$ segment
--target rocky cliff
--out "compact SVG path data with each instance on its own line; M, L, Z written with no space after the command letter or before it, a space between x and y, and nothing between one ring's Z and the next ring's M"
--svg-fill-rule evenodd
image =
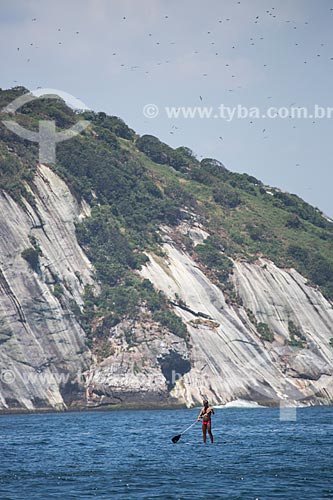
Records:
M187 147L173 149L152 136L139 137L119 118L92 112L81 114L92 123L84 134L57 146L57 165L45 166L36 161L36 148L4 129L0 110L0 411L45 409L92 408L111 405L197 405L205 396L214 404L222 404L239 399L272 405L329 404L333 399L333 224L322 213L296 196L267 186L251 176L229 172L217 159L198 160ZM36 127L37 120L55 116L68 128L78 117L63 103L52 102L31 107L16 116L28 128ZM2 106L26 91L22 87L0 92Z
M233 282L242 300L242 306L233 306L227 303L220 289L210 281L186 253L180 251L166 234L164 246L166 256L163 261L151 255L149 264L141 272L171 298L179 297L186 308L178 306L176 310L186 323L190 334L192 347L190 351L192 369L179 380L173 390L173 394L191 404L199 402L204 394L211 401L222 403L237 398L269 403L286 400L289 404L303 401L314 402L332 400L333 392L333 352L329 342L332 335L333 307L318 290L307 285L306 280L293 269L282 270L269 261L260 258L256 263L234 262ZM260 323L268 326L274 335L273 341L265 341L258 333L257 327ZM297 334L302 336L303 344L290 345L290 324L298 325Z
M40 165L34 183L35 206L17 204L4 191L0 195L1 216L0 221L0 305L1 327L0 333L1 409L50 407L61 409L74 403L85 406L120 403L176 403L197 404L205 396L215 403L224 403L239 398L270 404L285 400L289 403L310 402L327 402L333 400L333 350L329 343L332 336L333 306L294 269L280 269L268 260L260 259L253 264L235 260L232 281L242 301L242 306L228 304L223 293L173 239L174 231L166 227L162 228L164 257L149 254L149 263L139 271L170 299L175 311L186 324L189 334L188 343L169 332L165 331L147 315L145 322L126 320L111 329L109 339L113 353L101 362L97 362L86 346L86 337L73 311L73 304L81 307L84 284L93 284L92 266L79 245L75 233L75 222L90 214L88 205L75 200L64 182L46 166ZM32 243L40 249L39 268L33 271L21 253L31 247ZM195 244L202 242L208 234L196 224L177 228L189 235ZM274 336L274 341L264 341L256 329L259 323L268 325ZM303 341L298 345L287 345L290 338L290 324L297 325L297 331Z
M88 207L83 204L79 206L63 181L48 168L40 165L34 181L35 207L31 206L26 202L21 206L14 202L3 190L0 194L0 362L1 381L0 408L27 408L46 407L63 408L77 396L74 382L78 374L87 369L92 360L85 341L85 334L78 323L72 310L74 303L82 305L82 292L84 284L92 282L91 275L92 267L76 240L74 222L89 213ZM34 245L40 249L38 269L33 270L21 254Z

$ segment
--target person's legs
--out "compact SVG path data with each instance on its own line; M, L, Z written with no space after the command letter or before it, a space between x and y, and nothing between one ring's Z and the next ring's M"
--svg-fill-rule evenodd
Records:
M207 429L207 425L203 423L202 426L203 438L203 442L206 443L206 437Z
M213 436L211 430L211 425L210 423L206 425L208 432L208 433L210 437L211 443L213 443Z

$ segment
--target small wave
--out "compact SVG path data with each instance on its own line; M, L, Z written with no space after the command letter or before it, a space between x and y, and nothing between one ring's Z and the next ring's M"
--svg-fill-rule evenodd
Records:
M259 405L257 402L239 399L234 400L223 405L220 405L214 406L214 409L235 408L264 408L267 406Z

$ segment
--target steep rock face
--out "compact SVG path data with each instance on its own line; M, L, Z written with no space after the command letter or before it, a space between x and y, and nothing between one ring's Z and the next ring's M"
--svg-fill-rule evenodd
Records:
M141 274L167 295L175 311L187 325L189 336L187 343L152 321L151 314L143 308L141 321L126 319L110 330L104 360L97 362L86 347L86 337L72 311L82 304L84 284L93 284L92 266L76 240L75 222L90 214L86 203L78 204L63 181L50 168L40 165L33 186L35 205L20 206L3 191L0 195L0 409L20 407L28 409L47 407L62 409L73 402L92 407L118 403L166 404L175 403L197 404L204 396L215 404L241 399L270 403L330 402L333 398L333 384L332 380L333 350L329 343L332 336L333 312L332 305L296 271L279 269L272 262L261 259L255 263L235 262L231 279L243 306L230 305L221 291L206 275L204 271L186 252L167 227L162 228L165 257L152 255L148 264L141 269ZM198 223L183 223L177 228L178 232L188 234L195 245L204 241L209 233ZM22 252L33 247L40 254L34 270L22 256ZM258 330L258 323L266 324L274 336L273 342L265 341Z
M39 165L33 188L36 204L33 208L26 201L23 208L16 203L4 192L0 192L0 369L1 376L0 408L19 407L30 409L37 407L65 408L66 402L72 400L73 381L81 382L80 373L89 366L90 355L85 343L85 336L72 311L74 304L82 304L82 293L84 284L91 283L91 264L78 244L75 235L75 222L89 213L89 207L84 204L79 206L64 182L46 166ZM39 267L34 271L20 253L32 247L40 248Z
M190 370L187 347L185 341L162 328L147 315L145 319L139 322L126 320L110 330L109 340L112 346L112 354L100 363L92 365L87 375L87 402L89 406L98 406L117 403L136 404L157 404L161 405L173 403L178 403L177 399L170 397L169 391L175 386L177 379Z
M333 399L332 369L333 365L333 351L328 342L332 336L333 312L332 306L317 289L309 287L303 277L293 270L281 270L269 261L260 261L256 264L235 262L233 280L235 287L243 301L243 307L238 307L227 304L221 290L208 279L189 255L177 248L171 237L166 234L163 248L167 255L162 264L160 259L150 254L150 262L142 271L142 275L150 280L174 302L176 296L182 300L182 307L175 305L175 310L186 323L190 334L192 347L190 354L192 369L177 382L171 394L190 405L200 401L205 397L217 404L239 398L274 404L279 402L288 403L329 401ZM298 326L305 339L303 348L289 346L290 337L288 321ZM274 334L274 342L264 342L257 330L257 322L265 322ZM255 320L249 316L248 310L252 310Z

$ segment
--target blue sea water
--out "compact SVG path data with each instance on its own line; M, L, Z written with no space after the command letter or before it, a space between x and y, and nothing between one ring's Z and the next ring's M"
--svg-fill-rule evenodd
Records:
M333 499L333 408L315 407L297 410L297 420L293 422L280 422L278 409L261 408L249 409L240 408L218 409L213 422L214 444L201 442L201 423L196 424L174 445L170 439L192 423L198 414L198 410L122 411L27 415L0 415L0 500L92 499L151 500L223 499L228 500L316 500Z

